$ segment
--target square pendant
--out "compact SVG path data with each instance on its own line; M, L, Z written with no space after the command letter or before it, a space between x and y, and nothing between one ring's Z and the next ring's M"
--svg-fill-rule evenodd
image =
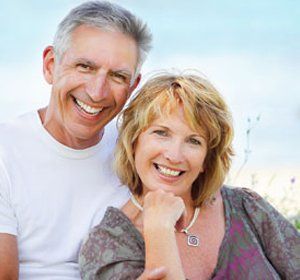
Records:
M200 243L200 241L198 237L194 235L188 235L187 238L187 242L189 246L198 247Z

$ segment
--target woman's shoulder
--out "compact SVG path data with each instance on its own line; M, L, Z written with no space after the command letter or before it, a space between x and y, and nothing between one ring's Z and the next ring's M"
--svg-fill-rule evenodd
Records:
M290 225L289 221L274 207L266 200L256 192L248 188L235 187L231 187L225 186L222 191L224 198L229 206L230 212L232 216L239 217L246 223L247 222L254 226L262 231L265 226L273 224L279 224L284 225L289 227Z
M106 209L106 211L102 220L99 224L93 228L91 232L96 232L100 230L100 231L104 229L107 230L114 232L117 230L116 235L120 229L127 228L125 229L131 228L131 224L132 225L130 221L127 217L120 209L111 206Z
M108 247L117 249L117 247L127 246L130 241L132 241L138 245L139 247L142 246L141 241L141 236L140 234L126 215L122 211L117 208L113 207L108 207L102 220L99 224L92 229L83 243L83 246L96 247L102 251Z
M107 267L114 263L124 262L126 265L126 261L142 261L144 258L144 245L138 232L131 222L121 210L113 207L108 207L102 220L99 225L96 226L92 229L83 243L79 255L79 260L81 275L84 279L89 279L93 276L99 274L103 269L107 272Z
M247 224L247 228L251 229L261 244L265 254L272 264L278 273L286 279L299 279L300 275L299 257L300 243L300 234L290 222L266 200L254 191L246 188L231 188L225 187L223 191L225 198L232 208L231 212L232 216L246 224Z
M258 193L253 190L249 188L243 187L236 187L232 186L224 185L221 190L222 190L222 193L226 193L227 197L228 197L231 199L235 198L238 200L240 200L244 198L247 198L251 200L258 200L263 198L258 194Z
M271 206L271 204L266 201L263 197L253 190L248 188L243 187L239 187L223 186L222 191L223 196L225 200L229 203L233 211L236 210L249 210L250 212L255 211L261 211L272 212L276 209Z
M248 223L251 227L254 226L254 227L261 237L268 239L277 232L276 234L293 236L299 241L299 233L293 225L274 207L265 199L253 190L246 188L235 188L224 186L222 190L224 198L229 205L231 215L236 217L240 217L244 223Z

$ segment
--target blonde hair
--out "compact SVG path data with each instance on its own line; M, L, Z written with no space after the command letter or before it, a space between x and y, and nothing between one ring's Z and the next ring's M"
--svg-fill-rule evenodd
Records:
M115 154L115 169L122 183L128 186L132 193L138 195L142 195L142 184L135 167L134 156L135 144L140 133L150 125L156 118L165 116L179 106L182 106L186 120L191 128L204 134L207 144L207 154L204 163L204 172L199 174L192 187L191 194L195 206L199 206L204 202L212 198L215 193L222 185L229 170L233 153L232 145L233 133L231 113L230 113L226 104L219 93L210 82L197 75L193 74L174 75L169 73L161 73L148 80L145 84L136 94L128 106L122 113L119 118L120 123L119 130L119 137L117 143Z

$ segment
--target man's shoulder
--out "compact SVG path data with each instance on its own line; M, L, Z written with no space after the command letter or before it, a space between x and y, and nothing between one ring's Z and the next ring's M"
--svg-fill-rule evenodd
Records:
M31 111L10 119L6 121L0 123L0 136L1 134L0 142L2 138L3 137L8 136L8 137L12 135L13 134L21 132L30 130L30 124L34 122L36 120L37 116L37 111Z
M102 148L103 146L109 150L113 150L115 146L118 136L118 132L116 122L114 121L112 121L106 125L104 131L103 137L101 140L101 144Z
M10 149L10 147L14 147L18 142L22 142L26 136L27 134L28 136L32 135L32 130L34 126L35 125L33 125L37 118L37 116L36 118L37 112L32 111L11 119L4 122L0 123L0 151L2 150Z

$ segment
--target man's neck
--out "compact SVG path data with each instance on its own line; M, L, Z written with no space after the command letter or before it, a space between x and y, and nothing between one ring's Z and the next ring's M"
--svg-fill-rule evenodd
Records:
M45 107L40 109L39 108L38 112L41 122L43 126L47 131L55 140L68 147L77 150L81 150L89 148L94 146L98 144L101 140L103 136L104 132L104 128L101 130L98 137L92 140L90 139L79 139L72 137L62 128L55 127L55 131L52 127L52 122L50 118L47 119L47 107Z

